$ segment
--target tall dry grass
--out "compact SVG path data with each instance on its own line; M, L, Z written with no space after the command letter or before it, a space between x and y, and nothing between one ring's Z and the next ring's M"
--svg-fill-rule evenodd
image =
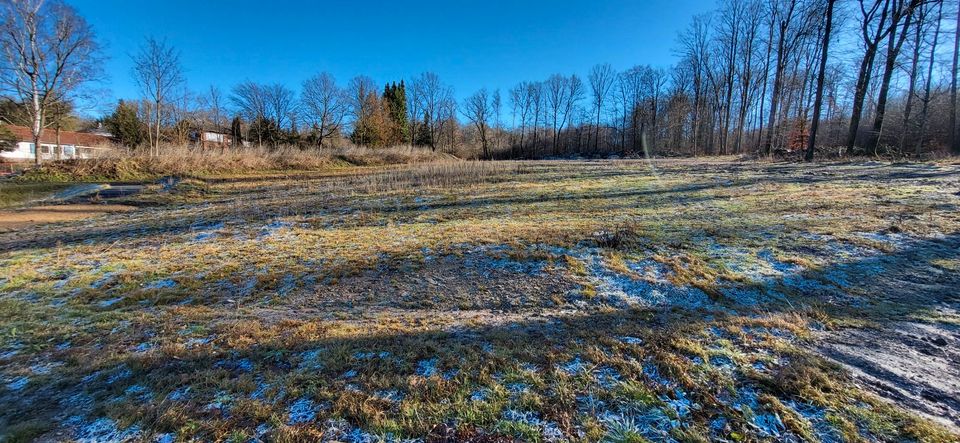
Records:
M19 177L22 181L142 180L166 176L201 176L258 173L276 171L317 171L346 166L374 166L457 161L455 157L425 149L406 146L379 149L355 147L304 150L291 147L269 148L200 149L186 146L162 146L159 155L150 155L146 152L115 149L94 159L54 161L26 171Z
M463 186L475 184L501 182L513 179L523 171L520 163L509 161L472 161L454 160L404 165L371 173L370 172L349 177L339 177L336 183L339 188L358 192L373 193L392 191L406 191L419 189Z

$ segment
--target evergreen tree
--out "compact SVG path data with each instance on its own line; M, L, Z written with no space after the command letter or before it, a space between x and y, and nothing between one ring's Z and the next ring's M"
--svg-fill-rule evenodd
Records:
M145 141L145 124L139 119L136 107L121 100L120 100L113 114L104 121L106 127L114 136L117 141L124 146L135 148L140 146Z
M393 144L399 144L408 141L410 136L410 132L407 114L407 103L405 89L405 85L402 80L399 85L395 83L387 84L384 89L383 100L388 115L392 123L393 130L389 137L389 142Z
M266 144L276 147L279 142L283 140L283 133L274 120L261 117L259 117L250 124L249 133L249 138L252 139L262 140Z
M7 128L6 125L0 124L0 152L15 150L18 140L14 133Z
M235 116L231 123L231 131L232 145L238 147L243 146L243 139L242 122L239 116Z

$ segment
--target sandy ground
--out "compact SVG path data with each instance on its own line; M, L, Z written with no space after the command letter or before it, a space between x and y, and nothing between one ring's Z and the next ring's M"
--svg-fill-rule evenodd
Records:
M825 335L819 347L824 355L845 367L859 384L883 398L960 432L960 346L960 325L942 322L904 322L893 323L879 329L849 329Z
M58 222L77 220L111 213L131 211L137 208L132 206L113 204L71 204L67 205L59 205L39 206L14 210L0 210L0 232L8 232L20 230L34 226Z

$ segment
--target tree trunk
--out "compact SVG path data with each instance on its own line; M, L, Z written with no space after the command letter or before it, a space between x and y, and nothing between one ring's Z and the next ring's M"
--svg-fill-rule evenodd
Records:
M890 84L894 70L896 66L896 59L908 33L911 18L913 11L913 2L911 2L905 15L900 19L892 19L888 36L887 53L876 108L869 148L870 148L876 156L882 131L889 91ZM897 29L901 20L903 21L903 28L898 36Z
M920 11L913 42L914 46L912 54L911 65L908 82L909 82L899 142L898 148L898 152L903 152L909 130L913 105L913 100L916 93L916 82L918 74L920 56L923 30L923 24L926 20L927 13L925 8L922 4L920 7L925 9Z
M804 159L809 162L813 160L815 151L817 133L819 126L822 103L825 78L825 74L829 53L829 45L831 36L833 13L836 0L828 0L821 56L817 78L816 92L809 139L806 153Z
M855 88L854 99L851 112L851 116L847 139L847 150L852 151L856 145L857 137L858 133L868 86L871 75L872 67L876 51L876 46L869 46L861 63L858 79Z
M957 133L957 95L958 81L957 77L958 63L960 56L960 8L958 8L957 19L957 28L955 34L953 56L951 76L951 90L950 95L951 99L950 108L950 142L952 154L960 155L960 138Z
M935 66L935 57L941 25L943 2L939 2L934 38L930 50L929 62L927 72L927 77L925 83L925 89L920 120L920 128L917 142L915 152L918 157L921 154L927 126L927 119L931 94L933 70Z

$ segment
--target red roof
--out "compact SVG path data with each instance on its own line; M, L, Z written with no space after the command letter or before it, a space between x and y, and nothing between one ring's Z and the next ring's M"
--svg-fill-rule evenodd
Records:
M69 145L91 147L107 145L111 144L111 139L100 135L60 130L60 144L65 145ZM11 125L3 125L7 128L15 135L19 142L33 142L32 130L26 127ZM57 140L56 130L52 129L42 129L40 140L42 144L56 144Z

